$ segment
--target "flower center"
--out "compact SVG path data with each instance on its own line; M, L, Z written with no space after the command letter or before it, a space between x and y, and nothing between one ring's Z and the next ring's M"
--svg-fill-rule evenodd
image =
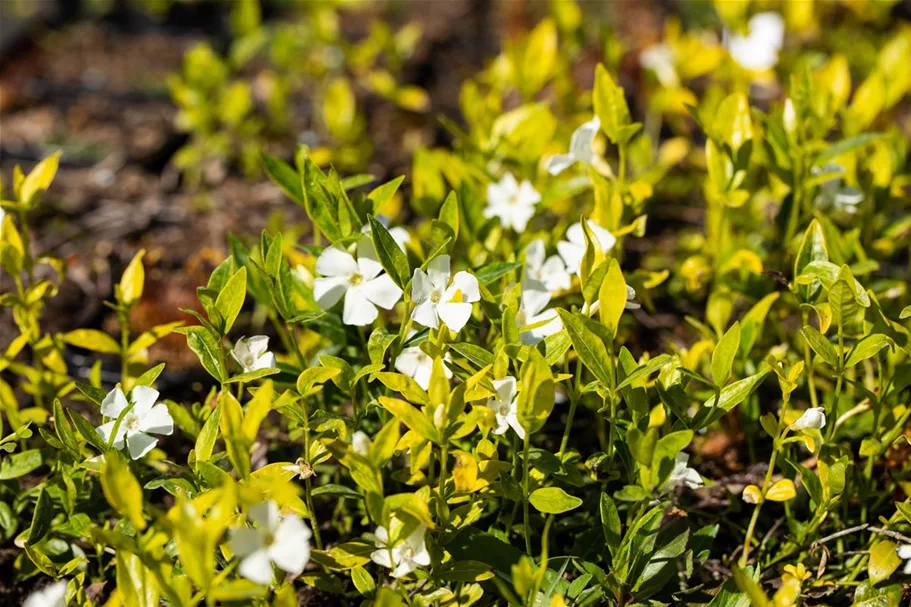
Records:
M414 549L410 547L407 547L403 554L403 559L406 560L412 560L414 556Z
M125 418L123 423L124 423L126 429L131 432L138 430L140 423L139 417L134 414L128 414Z
M442 298L442 290L437 289L432 291L430 295L430 301L435 304L439 303Z
M350 275L348 279L349 285L354 286L360 285L364 280L363 274L355 272Z
M269 531L262 530L260 534L261 540L264 546L270 546L274 543L275 539L274 534Z

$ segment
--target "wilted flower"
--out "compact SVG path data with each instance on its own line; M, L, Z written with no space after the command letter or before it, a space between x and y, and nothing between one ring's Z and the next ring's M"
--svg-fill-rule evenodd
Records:
M230 548L241 560L238 571L243 577L260 584L270 584L273 578L273 563L282 570L295 575L302 573L310 558L310 540L312 533L305 523L296 515L292 514L280 518L278 507L274 501L254 505L248 512L248 518L257 526L232 529L230 539Z
M354 452L362 456L367 456L369 452L372 442L368 435L364 432L359 430L352 435L351 447Z
M531 242L526 249L523 276L523 289L542 291L552 294L569 289L571 282L571 274L567 271L563 260L557 255L546 257L545 248L543 240L538 239Z
M415 346L403 349L396 359L394 364L395 370L414 379L417 384L426 391L429 387L434 360L419 347ZM453 375L446 362L450 358L448 352L444 357L442 363L444 373L447 379L451 379Z
M696 470L688 466L689 455L682 452L676 455L675 460L675 465L666 484L666 488L671 489L684 485L690 489L696 489L703 486L703 479Z
M600 120L595 116L589 121L582 124L572 134L568 154L553 155L548 161L547 170L552 175L557 175L570 166L577 162L592 165L602 171L603 160L594 153L593 144L600 128Z
M68 582L65 580L59 580L41 589L30 594L21 607L65 607L65 598Z
M627 297L625 305L625 309L630 310L642 308L640 303L634 301L636 296L636 292L634 288L627 284Z
M819 429L825 427L826 421L825 410L821 407L814 407L807 410L794 422L789 426L794 430Z
M566 264L566 270L571 273L576 274L580 271L581 263L585 253L585 236L581 223L575 223L568 228L566 234L567 240L558 242L556 248ZM604 252L609 251L616 244L616 238L608 231L591 220L587 220L588 225Z
M233 358L240 364L243 369L244 373L262 369L274 368L276 366L274 354L268 351L269 337L260 335L248 338L244 337L240 338L236 343L231 353Z
M526 432L519 422L517 415L516 391L516 379L512 377L506 377L492 381L496 394L488 399L486 404L495 414L498 427L493 430L494 434L503 435L511 426L520 438L524 440Z
M300 480L305 480L316 475L311 465L303 458L298 458L294 464L283 466L282 469L296 474Z
M754 15L749 21L748 26L749 33L745 36L725 31L726 45L733 59L744 68L755 71L764 71L770 69L778 63L778 55L783 45L785 28L784 20L779 14L772 12L767 12Z
M898 557L906 561L902 572L906 575L911 575L911 544L902 544L896 548L896 553Z
M528 222L535 213L535 207L542 198L529 181L523 180L520 185L511 173L507 173L498 183L490 183L487 188L488 205L484 210L484 218L498 217L503 228L512 228L518 233L524 232Z
M642 67L654 72L662 86L669 88L673 88L679 85L679 79L675 67L673 49L665 43L661 43L650 46L642 51L639 56L639 62Z
M430 262L426 273L419 269L415 269L412 284L412 299L417 305L412 315L413 320L423 326L437 329L441 320L452 331L459 332L471 317L472 303L480 300L480 293L477 278L466 271L461 271L455 274L450 283L450 256L442 255Z
M394 517L389 525L394 537L390 539L390 531L383 526L377 528L374 535L374 542L377 549L371 553L371 560L378 565L392 569L392 577L399 578L407 575L420 566L429 566L431 562L430 555L426 547L425 540L426 527L420 525L405 538L398 538L405 524Z
M331 309L344 295L343 322L348 325L363 326L371 324L378 316L377 306L388 310L392 308L401 297L402 291L387 274L383 273L383 268L378 260L372 243L369 238L361 238L357 243L357 260L344 249L334 246L326 248L317 260L316 270L323 277L315 279L313 293L318 305L325 310Z
M129 403L121 388L116 388L107 394L101 405L101 414L113 420L98 427L97 431L104 441L108 442L120 415L131 405L133 406L120 421L112 445L115 449L122 449L125 443L132 459L139 459L156 446L158 440L148 434L170 435L173 431L173 420L165 404L156 404L159 392L147 386L137 386L132 390Z

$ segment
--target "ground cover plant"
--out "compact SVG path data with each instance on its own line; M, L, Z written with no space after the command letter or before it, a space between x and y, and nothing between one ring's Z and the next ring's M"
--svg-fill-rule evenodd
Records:
M413 146L410 172L383 181L361 172L369 154L363 124L343 136L329 125L361 123L347 68L369 83L399 62L391 26L354 45L336 72L307 74L335 146L270 148L252 109L210 113L200 78L215 99L247 98L247 88L227 77L238 55L289 41L281 26L264 27L255 2L235 6L233 60L196 46L170 84L181 114L199 117L175 162L192 189L210 156L279 188L291 219L271 222L263 232L232 234L180 320L138 329L135 315L152 290L149 253L139 249L114 282L105 325L49 330L54 302L63 297L68 263L38 246L65 150L5 174L0 203L0 300L13 331L0 356L0 539L13 556L9 574L30 591L26 606L338 605L900 606L911 598L909 293L908 106L911 29L892 2L799 3L743 2L696 3L665 22L661 41L632 50L573 1L553 1L531 28L503 41L501 51L461 82L457 112L435 116L447 137ZM168 365L149 356L154 345L176 334L200 371L197 389L162 385ZM397 92L388 101L418 113L429 103L415 86L387 80ZM277 82L296 81L287 59L270 65ZM75 350L94 361L82 375L67 364ZM625 77L631 57L638 79Z

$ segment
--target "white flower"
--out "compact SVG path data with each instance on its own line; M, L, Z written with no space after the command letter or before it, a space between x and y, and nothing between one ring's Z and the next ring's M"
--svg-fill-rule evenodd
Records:
M904 575L911 575L911 544L902 544L896 549L896 553L898 557L906 561L903 571Z
M569 289L571 282L571 274L567 271L564 263L558 254L546 258L545 248L543 240L537 239L527 246L525 256L525 264L523 272L523 289L542 291L552 294Z
M65 580L60 580L30 594L21 607L65 607L65 596L68 582Z
M807 410L795 421L789 426L794 430L819 429L825 427L826 423L826 416L823 408L819 407L814 407Z
M125 443L132 459L139 459L156 446L158 440L148 434L170 435L173 431L173 420L165 404L156 404L159 392L147 386L137 386L132 390L129 402L120 388L116 388L107 394L102 403L101 408L102 415L114 419L96 428L97 432L105 442L109 441L118 417L132 404L132 407L121 420L112 444L115 449L122 449Z
M239 572L243 577L260 584L270 584L273 579L272 562L283 571L296 575L302 573L310 558L310 540L312 533L305 523L296 515L290 514L284 517L279 517L279 510L275 502L270 501L251 507L247 518L258 526L232 529L230 539L230 548L235 555L241 558Z
M269 337L260 335L248 338L244 337L240 338L236 343L231 353L233 358L241 365L244 373L262 369L274 368L276 365L274 354L268 351Z
M567 240L558 242L557 247L559 253L565 262L567 271L576 274L580 271L581 263L585 253L585 237L581 223L575 223L568 228L566 234ZM608 251L616 244L616 238L608 231L591 220L587 220L588 225L604 252Z
M316 475L311 465L307 461L302 458L298 458L294 464L282 466L282 469L294 473L301 481L312 477Z
M516 379L512 376L492 381L497 395L488 399L486 406L494 411L498 427L493 430L494 434L501 435L505 433L509 427L512 427L519 437L524 440L526 432L519 422L517 417L516 388Z
M344 296L343 323L350 325L363 326L371 324L378 316L377 306L388 310L392 308L401 297L402 291L384 271L378 260L372 243L369 238L361 238L357 245L357 260L344 249L334 246L326 248L318 259L316 269L323 277L314 280L314 297L321 308L327 310L332 307Z
M426 391L429 387L433 364L433 358L420 349L419 346L404 348L397 357L394 364L395 370L414 379L417 384ZM453 374L445 362L450 359L448 352L443 359L443 371L446 378L451 379Z
M371 553L371 560L378 565L392 569L391 575L396 578L406 576L420 566L429 566L431 562L430 555L426 547L425 540L426 527L420 525L405 538L399 538L404 527L404 523L393 517L390 526L394 537L390 540L390 533L385 527L380 526L375 530L374 541L377 550Z
M423 326L437 329L441 320L452 331L459 332L471 317L472 303L480 300L480 293L477 278L466 271L457 272L450 282L450 256L442 255L430 262L426 273L419 269L415 269L412 284L412 299L417 305L412 315L413 320Z
M859 189L848 186L844 186L842 176L845 170L840 166L834 163L819 167L812 167L810 172L814 175L832 175L832 177L821 184L819 193L814 201L816 206L822 210L827 211L832 210L852 215L858 213L858 206L864 199L864 193Z
M661 43L650 46L642 51L639 56L639 62L642 67L654 72L661 85L668 88L678 87L679 79L675 69L673 49L664 43Z
M552 309L545 309L550 300L550 294L543 291L523 288L520 308L516 318L516 324L520 330L526 327L532 327L520 333L520 338L525 345L535 345L547 337L561 330L563 326L556 311Z
M372 442L368 435L364 432L359 430L352 435L351 447L354 452L365 457L368 455Z
M399 226L390 228L388 227L390 220L383 216L377 216L376 219L385 227L386 227L389 234L402 250L404 253L406 250L406 246L411 238L410 234L406 228ZM365 224L361 231L363 234L370 235L370 224Z
M518 233L524 232L528 222L535 213L535 207L542 198L529 181L523 180L520 185L511 173L507 173L498 183L490 183L487 188L488 205L484 210L484 218L498 217L503 228L512 228Z
M672 489L677 487L683 485L690 489L696 489L704 485L702 478L696 470L688 466L689 455L681 452L676 455L675 460L675 466L665 485L665 489Z
M785 28L784 20L779 14L772 12L767 12L754 15L749 21L748 26L749 33L745 36L725 31L726 45L733 59L744 68L755 71L764 71L772 68L778 63L778 55L783 45Z
M604 161L593 152L593 143L600 128L600 120L595 116L589 121L582 124L572 134L568 153L551 156L546 167L550 175L556 175L577 162L594 166L599 170L603 170Z

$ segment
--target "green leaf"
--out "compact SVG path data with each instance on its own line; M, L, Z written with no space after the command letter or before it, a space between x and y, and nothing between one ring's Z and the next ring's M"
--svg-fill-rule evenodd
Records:
M735 322L719 341L712 354L711 363L712 376L714 383L718 386L724 386L729 378L734 360L738 352L741 336L741 327L739 322Z
M367 195L367 199L373 203L373 214L378 214L384 205L395 195L404 179L404 175L399 177L379 186L374 189Z
M558 309L558 313L569 336L575 350L580 360L604 386L608 387L613 384L613 380L608 353L603 341L586 326L585 320L580 314L573 314L562 309Z
M725 411L729 411L746 399L765 377L770 372L766 370L736 382L727 386L721 390L720 401L716 404L714 396L704 403L702 407L713 408L718 408Z
M197 356L207 372L220 382L224 382L227 378L227 373L222 360L218 338L205 328L200 326L180 327L175 332L182 333L186 336L188 346Z
M134 257L122 275L119 285L119 300L124 305L129 306L141 299L144 287L144 280L145 276L142 261L145 251L141 249Z
M376 586L375 582L370 574L361 566L356 566L350 571L352 580L355 587L360 594L365 597L370 597L375 590Z
M86 441L99 451L104 452L109 449L97 432L94 426L78 413L69 408L69 417L73 424Z
M877 584L889 578L896 569L901 565L902 561L896 553L897 545L888 539L883 539L878 541L871 547L868 565L868 574L871 582Z
M600 511L602 526L606 542L611 555L615 555L621 541L621 523L617 507L613 499L606 493L602 493L600 500Z
M55 398L53 405L53 414L55 429L58 437L64 445L74 453L79 454L79 445L72 428L66 417L60 400Z
M595 115L599 118L602 130L612 142L616 144L620 142L621 128L629 124L630 116L623 89L618 86L603 65L599 63L596 68L594 88L592 92Z
M616 388L621 389L630 386L635 382L650 375L672 361L674 357L667 354L662 354L648 361L644 364L638 367L627 376Z
M244 303L246 294L246 280L247 272L246 267L241 267L228 281L221 290L215 302L215 308L218 312L220 316L220 326L223 336L229 333Z
M820 167L840 156L849 152L856 151L877 140L884 136L880 133L866 133L844 139L833 144L817 156L813 163L813 166Z
M494 355L487 350L477 345L465 343L452 343L448 346L456 352L480 368L494 364Z
M794 264L794 277L800 276L811 262L829 262L829 254L823 229L818 220L814 218L805 232ZM808 301L816 292L812 285L798 285L798 293L803 301Z
M198 435L195 444L195 453L196 461L207 461L211 458L215 443L218 437L221 415L221 406L220 402L210 414Z
M426 405L430 402L427 394L418 384L413 378L394 372L378 372L375 377L387 387L401 394L410 402L422 405Z
M851 367L875 355L881 350L886 347L890 347L894 345L892 339L885 335L876 333L869 335L862 339L851 351L845 364L846 368Z
M616 259L612 258L609 262L606 276L602 282L599 291L599 300L600 304L599 311L601 321L607 328L612 337L616 337L618 326L627 301L627 290L626 283L619 265Z
M434 443L439 444L441 439L436 428L430 420L417 409L407 402L399 399L382 396L378 398L380 404L409 428L422 437Z
M403 290L411 277L410 268L407 258L399 246L383 225L372 215L368 217L372 240L379 261L390 277Z
M520 378L523 386L517 397L517 419L530 435L542 428L553 409L555 401L555 386L551 370L540 351L531 347L528 351L528 356L520 371Z
M546 514L560 514L574 509L578 507L582 504L582 500L568 494L562 489L558 487L547 487L535 490L529 497L529 502L539 511Z
M43 465L47 456L41 449L32 449L16 453L3 459L2 463L0 463L0 480L9 480L21 477L33 471Z
M479 282L483 285L487 285L492 283L501 277L516 269L522 267L523 263L519 262L495 262L484 266L474 272Z
M37 164L23 180L19 189L19 194L20 202L26 205L31 205L34 201L35 196L49 187L55 176L58 168L59 161L62 151L58 151L53 154L45 158Z
M304 201L304 197L301 179L297 171L282 160L261 151L260 156L261 163L264 169L269 178L290 198L297 203L303 205Z
M42 487L37 500L32 520L28 534L28 544L31 546L38 544L49 532L54 514L53 507L50 496L47 492L46 488Z
M813 327L808 325L803 327L800 332L811 348L817 354L828 364L833 368L837 368L839 363L839 356L834 347L825 336Z
M115 451L111 451L105 454L101 477L101 482L104 495L113 508L126 518L139 530L145 529L146 522L143 516L143 497L141 487L133 475L127 462L122 455Z
M104 354L120 354L120 346L112 337L105 333L97 330L89 329L77 329L64 334L60 337L64 342L77 347Z

